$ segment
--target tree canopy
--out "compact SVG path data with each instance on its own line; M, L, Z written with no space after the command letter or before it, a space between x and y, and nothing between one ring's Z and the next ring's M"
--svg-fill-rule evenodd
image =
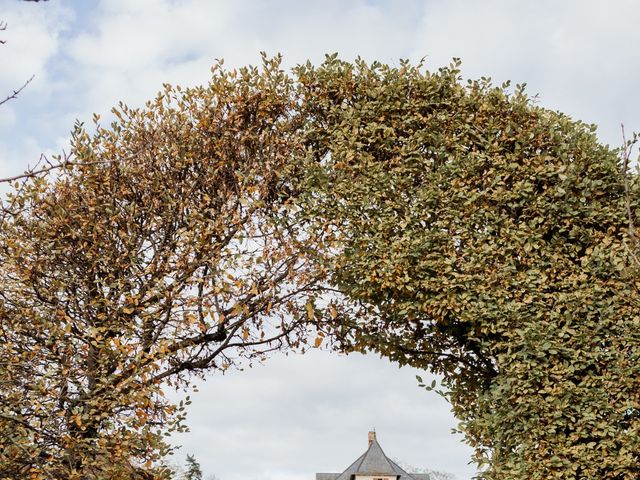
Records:
M521 87L493 86L488 78L464 83L457 63L433 73L404 61L398 66L341 61L333 54L320 67L307 63L285 74L277 57L256 68L225 71L218 65L208 86L186 89L168 86L142 109L118 107L112 125L103 128L97 115L92 134L79 123L73 133L73 156L42 170L27 172L3 205L0 227L0 478L69 479L167 478L165 432L181 428L182 410L164 399L163 388L189 385L194 374L227 369L275 350L321 344L327 335L336 349L378 352L394 361L434 371L443 376L443 389L487 479L607 478L636 480L640 474L640 285L637 240L638 179L618 153L597 142L593 127L537 105Z
M598 143L594 127L536 105L524 92L524 87L492 86L488 79L462 82L457 62L432 74L405 62L398 69L381 64L349 63L331 57L318 68L308 65L297 69L309 120L305 134L309 152L304 213L315 228L334 232L334 245L324 252L333 282L344 295L361 305L360 315L341 326L339 334L356 349L375 351L403 364L426 368L443 375L446 394L480 465L487 467L484 479L640 478L640 325L638 261L633 228L638 205L638 176L629 174L618 153Z
M243 359L260 359L271 350L288 348L306 340L307 325L313 318L312 300L321 285L293 228L278 219L287 209L280 191L286 186L286 162L297 149L290 117L293 84L272 61L261 71L251 68L230 73L216 68L210 85L188 90L168 86L143 109L114 109L116 120L104 129L96 116L96 135L90 135L79 124L73 134L75 164L65 164L57 176L29 175L6 200L0 231L0 315L2 319L0 359L0 478L124 479L165 477L169 473L159 462L168 449L162 434L181 426L182 410L164 399L162 388L190 385L191 376L210 369L227 370Z

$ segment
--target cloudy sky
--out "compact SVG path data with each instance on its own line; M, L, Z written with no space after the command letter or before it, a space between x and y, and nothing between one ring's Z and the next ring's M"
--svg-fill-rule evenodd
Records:
M7 43L0 48L0 100L35 73L34 81L14 100L0 108L0 177L20 173L43 153L52 154L64 149L74 120L89 121L94 111L108 119L110 108L120 100L135 107L153 96L163 82L193 85L205 82L215 58L223 58L229 67L259 62L259 52L282 53L288 67L309 59L319 63L326 52L338 52L345 58L361 57L396 64L400 58L425 59L430 69L442 66L455 56L463 59L463 74L468 77L490 76L497 82L527 83L530 94L539 94L540 104L597 125L602 142L619 145L621 122L628 131L640 130L640 94L637 86L640 70L639 2L635 0L586 1L446 0L331 0L317 1L273 0L51 0L46 3L25 3L15 0L0 0L0 18L9 26L0 36ZM468 463L470 451L450 430L457 425L445 401L416 387L415 372L371 356L343 356L317 351L305 356L276 357L263 366L223 376L212 375L193 396L189 420L192 432L172 439L183 447L175 462L181 462L184 453L194 453L208 476L214 474L223 480L311 480L316 471L341 471L366 448L366 432L374 426L386 454L407 464L451 472L459 480L469 480L475 471Z

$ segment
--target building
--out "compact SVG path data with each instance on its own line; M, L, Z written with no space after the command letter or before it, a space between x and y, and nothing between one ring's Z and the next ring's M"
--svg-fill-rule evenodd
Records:
M369 432L368 437L368 449L344 471L341 473L316 473L316 480L431 480L430 474L421 473L408 473L386 456L377 440L375 432Z

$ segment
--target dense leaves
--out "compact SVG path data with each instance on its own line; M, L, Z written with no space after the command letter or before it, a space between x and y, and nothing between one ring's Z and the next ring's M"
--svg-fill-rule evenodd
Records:
M430 369L442 375L454 411L481 465L488 464L485 479L640 479L640 318L638 265L629 233L622 165L616 153L597 143L592 127L536 106L519 86L511 94L508 85L493 87L487 79L463 84L456 63L433 74L405 63L398 68L360 62L350 64L331 57L319 68L307 65L297 69L310 122L305 133L309 151L306 215L317 228L334 232L335 244L325 254L339 289L362 306L361 315L340 331L355 348L375 351L401 363ZM629 180L629 205L635 213L638 203L637 176Z
M264 68L227 72L216 66L210 85L184 90L168 86L143 109L117 108L115 123L90 135L79 125L74 131L73 158L27 174L4 204L0 232L0 478L69 479L167 478L165 433L181 428L182 410L164 399L163 388L188 386L193 375L262 358L270 350L304 346L312 332L319 347L328 332L337 348L378 352L392 360L441 373L443 387L486 479L637 479L640 475L640 267L637 235L638 179L613 150L597 143L594 128L535 105L522 88L494 87L487 78L463 84L456 63L433 74L403 61L399 67L343 62L330 55L322 66L301 65L289 76L280 71L279 60L265 61Z
M123 106L115 112L117 119L108 129L97 125L97 133L91 137L79 125L74 133L75 166L66 167L57 178L31 176L10 196L0 230L0 318L0 478L111 479L160 478L169 474L158 462L167 451L161 435L181 426L182 410L164 399L162 386L188 386L191 375L209 369L227 370L243 358L260 360L267 351L295 346L307 338L307 311L318 291L318 277L311 271L294 229L277 219L286 216L286 163L296 151L295 127L288 115L294 98L291 81L281 72L275 59L261 71L252 68L230 73L216 68L210 85L184 91L168 86L145 109L133 110Z

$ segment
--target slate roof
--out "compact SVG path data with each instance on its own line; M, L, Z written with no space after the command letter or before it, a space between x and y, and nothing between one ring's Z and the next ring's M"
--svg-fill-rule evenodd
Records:
M429 474L410 474L405 471L392 460L387 457L378 442L374 434L368 449L342 473L316 473L316 480L352 480L355 475L371 475L390 476L395 477L399 480L430 480Z
M342 474L338 473L316 473L316 480L336 480ZM417 480L432 480L430 475L426 473L414 473L410 475Z

